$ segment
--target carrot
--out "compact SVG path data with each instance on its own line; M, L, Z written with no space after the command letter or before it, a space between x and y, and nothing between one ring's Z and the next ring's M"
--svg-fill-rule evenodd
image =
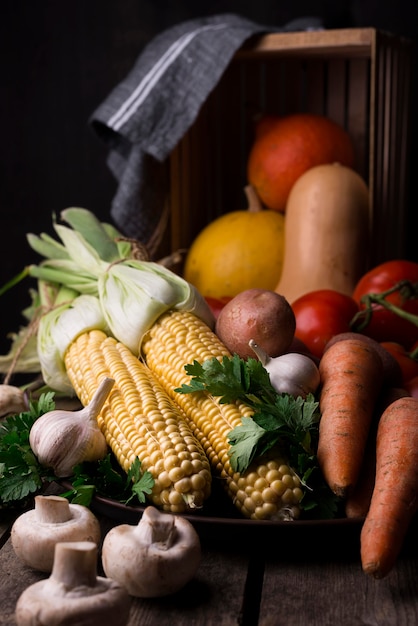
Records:
M366 446L363 460L357 482L350 493L348 493L345 502L345 514L347 518L359 518L364 519L368 512L375 483L376 447L376 432L374 427L369 434Z
M377 430L380 417L384 410L395 400L409 395L404 389L400 388L391 387L382 390L378 399L369 433L359 477L356 484L353 489L347 496L345 503L345 513L347 518L365 518L368 512L375 483L376 467L376 444Z
M401 367L395 356L391 353L380 343L372 338L357 332L350 331L334 335L326 345L324 351L330 347L335 343L342 340L356 338L366 342L377 351L382 360L383 370L383 384L392 387L396 387L402 384L403 379Z
M382 578L388 574L394 565L402 547L410 523L418 507L418 398L404 397L394 401L383 413L378 424L376 451L376 473L375 484L368 513L362 528L360 538L362 567L364 572L376 578Z
M352 490L358 479L377 397L382 384L382 361L376 351L364 341L354 338L337 342L324 353L319 364L321 379L321 387L319 397L319 406L321 415L317 456L324 478L333 492L338 496L345 497Z

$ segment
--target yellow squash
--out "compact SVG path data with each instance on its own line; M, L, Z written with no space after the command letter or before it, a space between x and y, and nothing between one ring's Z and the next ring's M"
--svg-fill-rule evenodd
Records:
M252 187L246 187L245 190L249 203L248 209L229 212L214 220L201 231L192 244L186 257L184 271L184 278L196 287L203 295L218 298L226 296L233 297L244 290L256 288L273 290L281 275L284 244L284 216L275 211L263 209Z

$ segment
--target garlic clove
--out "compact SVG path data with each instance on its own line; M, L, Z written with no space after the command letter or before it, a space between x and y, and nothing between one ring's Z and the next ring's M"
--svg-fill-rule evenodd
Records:
M44 414L36 420L30 431L29 443L40 464L46 467L51 467L57 477L67 477L71 475L75 466L84 461L94 461L104 458L108 451L107 442L97 423L97 418L115 382L112 378L105 378L99 386L90 404L80 410L74 411L61 410L57 409Z

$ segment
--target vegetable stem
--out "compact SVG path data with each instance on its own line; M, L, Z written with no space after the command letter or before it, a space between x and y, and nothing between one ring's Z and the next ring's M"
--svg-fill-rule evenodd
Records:
M30 268L26 267L25 268L1 287L0 288L0 296L4 295L5 293L18 284L28 276L30 275L29 269Z
M367 294L361 298L361 302L365 304L365 308L357 313L352 320L350 324L351 328L357 332L361 332L367 327L371 320L373 313L377 305L382 307L390 311L396 315L418 327L418 316L408 312L387 300L387 296L398 291L404 301L418 298L418 283L412 283L408 280L404 280L399 282L391 288L381 293L373 293Z

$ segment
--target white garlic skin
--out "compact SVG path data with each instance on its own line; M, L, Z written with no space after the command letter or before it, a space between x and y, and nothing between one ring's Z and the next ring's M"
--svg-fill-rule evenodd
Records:
M98 426L82 417L75 412L55 410L43 415L36 420L30 431L29 443L40 464L46 467L51 467L57 477L68 477L72 475L74 467L83 461L92 461L101 459L106 456L108 449L106 441Z
M57 477L71 477L74 467L84 461L96 461L104 458L108 451L107 442L97 423L97 418L115 382L112 378L105 377L99 385L89 405L78 411L56 410L50 411L37 419L30 430L29 443L40 464L46 467L51 467Z
M320 384L320 376L319 369L315 362L308 356L298 353L286 353L280 356L272 358L253 340L250 340L249 345L261 362L269 374L271 384L278 393L286 393L296 398L299 397L305 398L310 394L315 394Z

